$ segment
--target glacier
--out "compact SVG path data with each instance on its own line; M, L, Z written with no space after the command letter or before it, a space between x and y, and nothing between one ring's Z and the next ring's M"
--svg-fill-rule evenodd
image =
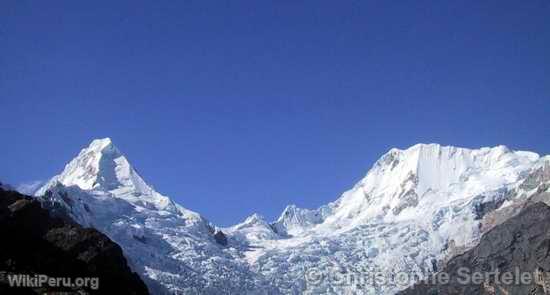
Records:
M316 209L304 209L290 204L275 221L269 222L256 213L235 226L223 228L217 227L199 214L187 209L154 190L137 172L109 138L95 140L66 165L65 169L37 191L36 195L54 214L67 215L81 225L101 230L122 247L132 267L144 279L153 294L392 294L409 286L415 281L400 282L394 278L397 274L406 273L418 280L437 270L449 258L476 245L484 232L518 212L527 201L535 197L544 201L550 200L550 157L540 157L537 153L511 150L504 146L489 148L471 149L433 144L419 144L406 149L392 149L380 158L360 181L333 202ZM380 274L386 278L382 283L372 280L372 274Z

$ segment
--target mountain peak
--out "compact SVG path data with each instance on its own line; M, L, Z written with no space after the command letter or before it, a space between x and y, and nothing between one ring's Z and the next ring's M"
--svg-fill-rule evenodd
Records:
M494 147L483 147L478 149L474 149L452 146L447 146L434 143L426 144L420 143L405 149L392 148L377 161L375 167L392 170L401 163L407 162L409 167L405 170L410 170L416 173L423 166L437 164L450 163L457 164L459 161L466 165L489 165L497 163L507 159L511 160L518 157L530 161L535 161L539 158L538 154L530 152L514 151L503 145L499 145Z
M132 166L126 158L113 143L110 138L94 139L88 146L81 150L77 156L68 163L60 174L52 178L48 183L38 190L35 194L39 196L59 184L65 187L69 187L74 186L84 191L92 191L99 194L109 194L115 197L127 200L132 203L143 207L160 209L165 210L177 210L171 200L167 197L160 194L147 184Z
M130 164L124 155L114 145L110 138L94 139L87 148L82 149L78 155L66 165L62 173L56 176L36 193L38 195L42 194L49 188L58 183L64 186L75 186L83 190L93 190L107 192L116 191L123 194L153 195L154 191L151 187L149 187Z
M104 149L111 149L115 148L111 138L107 137L106 138L96 139L93 140L90 144L88 148L89 149L97 150L100 151Z
M258 226L267 228L270 227L268 223L263 216L257 213L254 213L246 218L243 222L233 226L233 228L238 229L253 227L257 227Z
M293 204L287 206L277 220L273 225L279 233L283 233L291 235L296 235L322 222L328 213L329 208L324 206L316 210L312 210L308 209L300 208Z
M111 190L120 186L129 185L130 177L134 172L128 161L113 144L110 138L94 139L87 148L82 149L78 156L68 163L63 172L59 175L57 180L66 186L75 185L84 190L88 190L100 187L106 190Z
M257 213L253 213L251 216L247 217L244 223L248 224L265 223L266 223L265 218L261 215Z
M338 220L346 220L350 217L371 218L375 216L406 216L410 217L424 214L423 210L441 202L450 202L498 190L520 180L525 174L539 159L539 155L530 152L514 151L504 146L488 147L473 149L435 144L418 144L404 150L392 149L377 161L373 167L361 181L351 190L343 194L341 198L334 203Z

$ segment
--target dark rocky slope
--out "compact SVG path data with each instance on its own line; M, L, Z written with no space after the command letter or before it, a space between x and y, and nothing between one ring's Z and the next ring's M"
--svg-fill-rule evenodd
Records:
M436 294L440 295L455 294L508 294L512 295L535 294L550 294L550 288L544 290L543 283L550 283L550 277L545 278L550 270L550 207L543 203L536 203L526 208L517 215L492 229L483 236L478 246L450 260L442 272L449 274L450 279L448 283L443 284L445 278L439 274L440 281L431 278L399 293L403 295L419 295ZM464 284L471 273L481 273L483 277L470 284ZM505 272L511 272L513 279L506 278ZM517 273L525 273L523 282ZM542 277L535 276L536 272L543 273ZM497 278L495 270L500 272Z
M13 191L6 191L0 187L0 294L40 294L63 291L69 294L148 294L147 288L139 276L131 271L120 247L103 234L94 229L86 229L68 220L50 216L48 211L42 208L38 201ZM97 278L97 284L91 282L85 287L52 287L45 285L41 288L37 287L29 288L9 286L8 277L13 274L46 275L51 278L70 278L74 279L86 277Z

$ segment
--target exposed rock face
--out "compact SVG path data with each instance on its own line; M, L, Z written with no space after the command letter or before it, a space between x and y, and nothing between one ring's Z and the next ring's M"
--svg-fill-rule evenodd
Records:
M51 217L46 209L43 209L38 201L13 191L6 191L0 188L0 235L2 241L0 248L0 272L4 272L0 279L0 294L42 294L46 292L66 292L84 294L148 294L147 288L137 274L132 272L129 267L120 247L103 234L94 229L85 229L73 222L59 218ZM40 288L9 287L8 275L13 274L46 275L51 278L97 278L97 284L89 284L85 287L53 287L45 285Z
M537 203L528 207L517 215L505 222L495 227L483 236L478 246L450 260L442 272L450 275L449 283L431 278L399 293L403 295L450 294L550 294L550 289L545 291L543 285L550 282L548 275L550 271L550 213L550 207L543 203ZM468 274L479 273L484 274L482 279L466 285ZM502 274L509 272L513 274L512 284ZM519 274L526 273L524 277L530 276L530 280L521 280ZM542 280L537 277L536 272L543 273ZM497 279L495 273L496 269L500 274Z
M228 243L226 235L220 230L217 230L214 235L214 239L215 239L217 243L223 246L227 246Z

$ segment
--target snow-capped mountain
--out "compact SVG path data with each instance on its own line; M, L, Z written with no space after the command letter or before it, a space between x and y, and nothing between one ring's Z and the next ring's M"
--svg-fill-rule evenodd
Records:
M316 210L302 209L290 205L272 226L275 232L288 233L289 237L280 239L250 240L251 249L244 254L255 270L275 281L284 293L297 294L304 290L310 291L314 294L370 294L390 294L407 286L391 279L396 273L405 273L421 278L436 270L439 264L455 254L475 246L484 232L514 214L529 197L548 190L550 157L540 158L536 153L512 151L503 146L474 150L436 145L419 144L405 150L393 149L376 162L365 178L335 201ZM365 283L343 283L330 276L343 277L334 274L345 274L346 279L365 279ZM373 285L371 275L381 273L388 277L385 284ZM308 272L314 270L317 278L321 275L322 281L307 282ZM229 236L240 233L229 229Z
M189 294L391 294L412 284L398 284L395 280L375 281L371 275L380 273L389 278L402 271L421 278L436 270L441 262L460 252L475 246L483 232L516 213L523 203L534 197L547 199L550 180L550 157L541 158L536 153L513 151L503 146L475 150L429 144L419 144L405 150L393 149L378 160L363 179L334 202L316 209L302 209L292 205L287 207L278 219L271 224L255 213L242 223L228 228L218 229L199 214L186 209L151 189L108 138L94 141L66 166L61 174L54 177L37 193L54 212L66 212L79 223L99 229L121 245L136 271L142 276L154 293L171 292Z
M45 190L55 183L59 183L67 187L74 186L86 191L94 191L111 192L119 198L126 200L130 203L153 209L162 210L172 212L177 211L175 204L167 197L161 195L148 186L129 163L128 161L112 143L109 138L93 140L88 148L82 150L77 157L68 164L60 175L56 176L47 184L38 191L37 194L43 194Z
M217 241L216 229L202 216L175 203L169 198L158 193L154 189L147 185L128 161L113 144L109 138L94 141L66 166L62 173L53 178L35 194L43 199L43 204L55 213L66 214L82 225L96 228L105 233L122 247L135 271L139 273L154 294L174 293L189 294L234 294L241 290L251 294L256 293L255 288L259 287L269 291L271 287L262 285L263 280L249 270L249 266L235 258L234 250L227 249Z

